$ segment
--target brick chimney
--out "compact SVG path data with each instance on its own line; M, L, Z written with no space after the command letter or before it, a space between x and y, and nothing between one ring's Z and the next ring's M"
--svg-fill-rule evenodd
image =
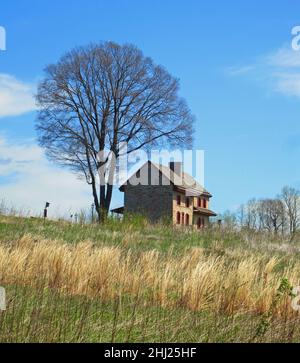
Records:
M170 162L169 164L169 168L176 174L179 176L181 176L182 172L182 162Z

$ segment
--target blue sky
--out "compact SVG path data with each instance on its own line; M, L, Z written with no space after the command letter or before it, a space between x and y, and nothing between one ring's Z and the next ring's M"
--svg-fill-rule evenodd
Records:
M13 0L0 5L0 25L7 29L7 52L0 52L0 199L4 198L16 205L37 210L42 207L45 200L50 199L55 211L63 212L89 206L91 202L88 188L67 171L48 163L35 141L36 136L34 128L35 108L32 97L37 83L43 76L43 69L47 64L57 61L62 54L76 46L99 41L111 40L121 43L133 43L181 80L181 95L185 98L197 119L194 148L205 150L205 185L214 196L211 208L219 212L236 207L251 198L273 197L285 184L300 188L300 171L299 167L300 147L300 53L291 49L291 29L300 23L300 3L293 0L264 1L250 0L205 1L195 0L117 0L111 1L91 0L79 1ZM116 194L112 206L121 205L120 195Z

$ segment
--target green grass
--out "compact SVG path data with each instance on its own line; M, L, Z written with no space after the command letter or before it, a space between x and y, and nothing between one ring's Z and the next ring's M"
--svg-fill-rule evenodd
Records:
M7 286L8 308L6 312L0 312L0 342L248 342L253 340L261 320L260 316L252 316L248 314L231 316L214 315L208 312L196 313L183 309L166 309L156 306L143 307L137 300L126 296L119 300L105 303L97 299L92 300L84 297L66 297L48 289L35 290L18 286ZM275 320L268 328L263 337L258 337L253 341L288 342L296 342L300 336L300 319L284 325L286 334L282 334L281 326L284 322Z
M263 334L257 335L257 331L264 322L264 316L248 312L237 314L214 314L209 311L194 312L179 306L166 309L147 299L123 295L112 301L102 301L98 298L91 299L83 296L66 296L44 285L35 289L23 286L9 286L5 286L7 295L7 310L0 313L0 342L248 342L252 341L275 342L295 342L300 340L300 317L291 320L271 318ZM246 231L240 232L215 228L200 232L194 231L182 231L163 225L151 226L141 218L132 218L123 222L109 219L104 225L90 225L72 224L61 221L46 221L36 218L25 218L0 216L0 244L13 245L23 236L29 234L38 241L42 238L73 244L88 240L96 246L117 246L137 252L155 249L163 253L170 253L178 256L190 247L201 247L205 253L223 256L225 252L228 259L228 266L235 258L235 251L242 250L245 255L249 252L259 253L267 258L274 255L280 256L280 261L276 267L277 271L283 271L287 265L299 260L298 241L294 242L290 251L288 241L279 236L273 236Z
M89 240L98 246L112 246L119 245L137 250L149 250L156 249L161 252L168 252L171 250L176 253L181 253L188 247L200 247L208 250L219 248L220 254L224 249L242 247L246 249L255 247L259 249L263 241L272 244L281 244L287 241L279 236L277 237L251 231L241 233L235 231L219 230L218 228L208 229L199 233L198 231L187 230L183 231L164 225L151 226L144 220L138 217L122 222L112 219L108 219L105 224L99 226L98 224L73 224L61 221L53 221L47 220L45 224L42 219L36 218L31 218L9 217L0 216L0 241L3 243L12 243L16 241L26 234L30 234L38 239L43 238L53 240L60 240L67 243L75 244L85 240ZM293 242L293 246L300 246L300 241ZM249 235L253 245L248 244Z

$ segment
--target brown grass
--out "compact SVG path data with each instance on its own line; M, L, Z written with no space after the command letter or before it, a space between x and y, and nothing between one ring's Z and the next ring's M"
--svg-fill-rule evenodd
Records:
M229 250L220 254L217 247L208 252L200 248L190 248L178 256L169 251L166 255L155 250L139 252L118 247L97 247L88 241L73 245L56 241L37 239L28 234L24 236L12 245L0 245L0 282L4 285L20 285L32 287L47 286L67 295L78 296L98 297L105 301L110 301L118 297L131 296L136 297L146 305L157 304L163 307L183 307L195 311L205 311L228 314L250 313L261 314L271 310L275 317L292 317L296 315L291 306L291 296L285 295L278 301L278 289L284 277L294 286L299 285L300 263L296 259L282 267L280 258L239 249Z

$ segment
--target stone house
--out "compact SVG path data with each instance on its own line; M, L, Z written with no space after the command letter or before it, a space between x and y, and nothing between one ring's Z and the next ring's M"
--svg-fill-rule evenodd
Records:
M218 215L209 209L210 198L213 196L199 184L198 184L194 178L182 170L182 163L175 162L171 162L168 167L156 164L148 161L120 187L120 191L124 192L124 207L114 209L112 212L120 214L127 213L136 213L141 214L148 218L151 222L157 222L161 220L171 220L174 225L179 226L189 226L197 229L201 229L209 224L209 218Z

